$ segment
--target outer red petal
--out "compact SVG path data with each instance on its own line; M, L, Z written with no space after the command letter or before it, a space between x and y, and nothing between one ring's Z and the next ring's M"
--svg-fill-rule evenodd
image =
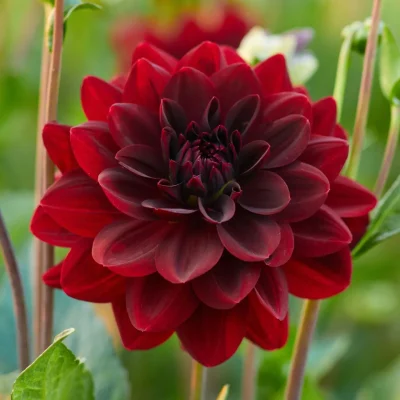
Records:
M247 338L260 347L266 350L273 350L281 348L286 344L288 337L288 315L281 321L274 317L263 305L258 297L252 292L249 297L249 309L250 309L246 335Z
M265 262L268 266L273 267L278 267L288 262L293 253L294 247L294 237L293 232L289 224L281 223L280 225L281 235L281 239L279 244L277 248L273 254Z
M335 295L345 290L350 284L352 272L352 261L349 247L347 246L339 251L324 257L319 258L297 259L292 258L283 268L287 280L290 293L298 297L310 299L324 299Z
M265 99L265 106L263 110L264 123L270 123L290 115L303 115L311 124L312 120L312 110L310 101L307 96L293 92L280 92L267 96Z
M107 121L108 112L112 104L121 102L122 92L119 88L103 80L93 76L88 76L83 81L81 89L81 100L83 109L88 120Z
M331 97L326 97L313 104L313 115L312 134L316 135L325 136L333 136L335 132L336 122L336 118L337 110L336 101Z
M360 217L365 215L375 207L377 203L377 200L374 194L358 183L348 178L340 176L331 184L331 190L328 196L326 203L331 208L341 217L347 218Z
M205 273L215 266L219 260L223 252L223 246L219 239L215 226L204 222L196 225L185 222L172 224L173 230L164 238L157 249L156 258L156 264L158 272L166 279L173 283L183 283L195 278Z
M43 129L43 141L47 151L51 159L61 172L65 173L74 169L79 168L79 166L72 151L70 140L70 131L71 127L66 125L62 125L54 122L50 122L45 125Z
M165 342L173 333L173 331L155 333L149 332L142 332L133 327L128 314L126 306L125 298L112 302L113 311L124 347L129 350L146 350L157 346Z
M79 238L79 236L72 233L67 230L61 226L44 211L42 206L38 206L33 215L30 227L32 233L38 238L43 241L55 246L64 247L71 247Z
M74 154L80 166L92 179L97 180L99 174L105 169L114 167L118 165L117 161L115 159L115 153L117 152L118 148L110 134L108 126L105 122L92 121L76 126L71 129L71 143Z
M304 257L321 257L335 252L348 245L352 240L352 236L350 231L340 217L328 207L324 205L311 217L303 221L291 224L293 230L295 241L295 254Z
M285 276L281 269L264 266L261 271L260 278L255 288L254 292L263 306L277 319L282 320L285 318L288 312L288 290Z
M178 336L187 352L195 359L206 367L211 367L222 363L230 358L236 351L245 335L248 315L248 302L244 300L236 306L228 310L218 310L210 308L204 305L199 306L193 315L177 329Z
M302 220L313 215L324 203L328 195L329 189L329 182L325 175L318 169L307 164L297 162L274 171L282 177L289 188L291 199L289 205L277 216L281 220L291 222Z
M132 60L132 65L138 60L142 58L146 59L154 64L158 65L166 70L171 73L176 69L177 62L176 58L171 55L147 42L142 42L137 45L133 53Z
M342 139L332 137L313 135L308 144L306 149L300 157L299 160L314 166L322 171L329 181L333 181L339 174L347 159L349 148L348 142Z
M190 284L183 284L179 285L173 284L165 280L158 273L141 278L136 278L129 281L126 300L128 313L133 326L140 331L157 332L169 331L175 329L190 317L198 306L199 302L192 290Z
M120 216L119 212L113 208L96 182L92 180L81 171L75 170L64 175L48 189L41 201L41 205L47 214L65 229L75 234L86 237L93 237L106 225L112 222Z
M290 91L292 90L292 87L286 65L285 57L281 54L277 54L258 64L257 65L254 70L260 82L261 82L263 95L266 96L281 92Z
M140 105L146 108L153 113L158 113L160 104L161 95L171 76L166 70L158 65L152 63L143 57L137 61L133 66L127 80L122 97L122 101L125 103L132 103Z
M156 250L163 237L167 234L170 227L167 221L141 221L129 219L118 221L105 227L96 237L93 244L93 258L100 264L108 267L113 271L121 275L135 277L148 275L156 271L154 258Z
M210 76L219 71L219 70L227 65L223 52L222 48L215 43L207 41L200 44L188 52L178 63L177 70L181 69L183 67L189 67L194 68L200 71L206 75Z
M248 263L237 259L227 253L226 252L215 267L207 273L194 280L192 284L196 294L203 303L210 307L218 309L228 309L233 307L244 299L254 287L259 279L261 269L266 267L261 263Z
M64 260L58 264L52 267L45 272L42 277L43 281L46 285L56 289L62 289L61 282L61 275L62 267Z
M125 293L125 279L122 277L111 272L106 268L96 263L92 257L92 245L93 241L89 239L82 239L74 245L65 259L63 263L61 274L61 285L64 292L69 296L80 300L98 303L104 303L109 302Z

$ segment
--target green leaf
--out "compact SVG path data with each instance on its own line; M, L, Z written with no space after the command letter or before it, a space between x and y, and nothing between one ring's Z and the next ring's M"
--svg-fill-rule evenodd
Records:
M370 223L367 232L352 253L355 259L379 243L392 237L400 232L400 174L399 176L385 195L380 201L374 212L372 214Z
M385 26L382 33L380 60L380 82L381 88L384 94L389 101L400 102L400 50L397 44L394 36L389 28Z
M73 13L79 10L99 10L103 7L97 4L89 2L84 2L80 0L64 0L64 31L63 29L64 36L64 40L66 35L67 27L67 22ZM54 19L54 8L49 17L47 24L48 28L47 32L48 40L48 46L51 53L53 46ZM52 2L54 6L54 1L52 1Z
M68 336L75 330L69 329L56 336L52 345L45 350L28 368L21 373L15 382L13 388L11 395L12 400L21 400L25 399L34 400L94 400L93 387L93 381L91 376L84 366L62 342Z

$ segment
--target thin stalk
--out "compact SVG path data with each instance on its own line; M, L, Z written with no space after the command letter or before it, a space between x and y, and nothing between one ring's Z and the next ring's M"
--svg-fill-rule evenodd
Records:
M285 400L300 400L303 385L308 351L310 347L318 316L320 301L316 300L305 300L303 307L300 325L298 331L294 348L294 353L292 359L290 372L285 393Z
M36 152L35 181L35 204L38 204L44 191L43 189L42 168L44 149L42 138L42 132L45 120L46 101L48 89L48 81L50 65L50 55L47 43L47 23L50 14L51 8L49 4L44 4L44 26L42 50L41 73L40 80L39 101L37 127ZM34 328L34 352L37 357L40 354L42 349L40 336L41 328L41 310L43 286L42 278L43 270L43 246L39 240L35 238L34 245L34 316L33 320Z
M381 0L374 0L372 13L371 26L367 43L365 56L358 102L355 123L353 133L352 145L347 172L347 175L351 178L355 179L357 176L365 134L370 101L372 85L376 54L380 19Z
M250 342L248 342L245 355L243 375L242 378L242 400L251 400L255 399L256 389L256 376L257 372L256 363L256 347Z
M353 38L354 33L348 35L344 40L341 47L338 62L333 97L335 98L337 105L337 122L340 122L342 114L345 92L346 87L347 83L347 77L350 64L351 54L351 46Z
M388 138L384 155L379 175L376 184L375 189L375 193L379 199L380 195L381 196L385 186L391 166L396 150L398 139L400 132L400 104L393 104L391 107L391 117Z
M47 97L46 102L45 122L56 120L57 116L58 99L59 95L59 87L61 68L63 37L64 11L64 0L56 0L54 10L53 50L50 59L50 66ZM53 292L52 288L45 286L43 293L42 312L42 316L43 328L41 334L41 342L43 350L51 344L53 320ZM45 190L54 182L54 165L45 151L42 168L43 168L43 186ZM46 243L43 243L43 268L45 272L54 265L54 247Z
M191 385L190 388L190 400L206 400L206 387L207 373L207 369L199 363L192 359Z
M16 322L16 331L18 347L19 360L19 364L21 371L28 367L30 363L29 358L29 344L27 316L24 293L21 278L11 242L6 229L4 221L0 211L0 249L4 259L6 271L9 277L12 290L13 303Z

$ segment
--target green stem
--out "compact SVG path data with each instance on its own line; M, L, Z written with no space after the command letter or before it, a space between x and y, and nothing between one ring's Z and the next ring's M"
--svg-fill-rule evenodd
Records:
M45 122L57 120L57 112L59 92L59 85L61 69L64 21L64 0L56 0L54 8L53 50L51 54L48 87L48 91L46 101ZM43 327L41 337L42 351L51 344L52 338L53 312L53 292L52 288L45 286L43 294L42 305L42 319ZM47 153L45 153L42 167L43 169L43 189L45 190L54 182L54 166ZM54 265L54 247L46 243L43 243L43 268L45 272Z
M346 85L347 85L347 77L350 64L351 54L352 49L351 49L354 33L354 32L346 36L342 44L340 51L337 68L335 83L333 94L337 104L337 122L341 121Z
M303 307L300 325L299 326L293 353L290 371L284 398L286 400L300 400L303 386L308 352L310 347L318 316L320 301L318 300L305 300Z
M352 146L346 175L353 179L357 177L361 156L365 134L370 101L373 77L378 39L380 16L381 0L374 0L371 23L371 26L367 43L363 69L360 89L353 135Z
M379 199L380 195L381 196L385 186L391 166L396 150L400 129L400 104L393 104L391 107L391 117L388 138L384 155L379 175L376 184L375 189L375 193Z
M206 387L207 373L207 369L199 363L192 359L192 372L191 381L190 400L206 400Z
M13 302L16 324L16 333L18 346L19 360L19 364L21 371L28 367L29 363L29 342L27 316L24 293L21 278L15 256L7 230L0 211L0 250L3 255L5 264L5 268L10 280L12 291Z
M251 400L255 399L256 376L257 372L256 363L256 347L250 342L248 341L245 355L244 366L242 380L242 400Z

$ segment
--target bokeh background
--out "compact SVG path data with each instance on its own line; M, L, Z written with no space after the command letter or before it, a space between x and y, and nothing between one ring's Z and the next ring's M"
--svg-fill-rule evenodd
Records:
M400 237L395 237L367 254L356 262L352 286L344 293L324 302L311 353L303 400L399 400L400 393ZM40 63L43 23L42 8L39 0L0 0L0 206L10 230L23 274L30 308L32 303L30 281L31 253L31 237L29 233L29 220L33 208L34 160ZM186 398L189 375L189 360L181 351L175 338L153 351L129 353L121 349L107 308L77 302L58 292L56 299L56 332L71 326L78 329L67 343L77 355L85 358L94 375L97 400L173 400ZM116 59L110 44L110 32L121 17L129 15L168 27L179 27L181 12L202 8L205 23L212 23L211 7L217 4L216 0L201 1L179 0L105 0L96 2L103 5L103 11L78 11L69 21L63 61L59 110L59 122L73 125L84 121L79 98L80 82L85 75L93 75L108 79L116 73ZM311 26L317 33L311 47L320 61L320 68L307 86L314 100L332 93L342 28L353 21L366 19L371 9L372 0L246 0L242 4L259 19L261 24L276 33L296 27ZM389 107L380 91L378 79L375 79L368 129L368 137L362 161L360 181L372 188L382 159L388 125ZM273 400L282 399L300 305L299 300L291 299L292 333L288 345L282 350L270 353L259 351L258 399ZM10 373L17 370L14 327L8 283L0 260L0 375ZM230 400L239 399L244 344L236 356L222 366L210 370L207 400L215 398L224 383L230 383ZM353 125L361 72L362 56L353 55L342 123L350 133ZM383 5L383 18L400 41L400 1L384 0ZM400 170L400 155L393 166L391 181ZM0 376L0 393L7 391Z

